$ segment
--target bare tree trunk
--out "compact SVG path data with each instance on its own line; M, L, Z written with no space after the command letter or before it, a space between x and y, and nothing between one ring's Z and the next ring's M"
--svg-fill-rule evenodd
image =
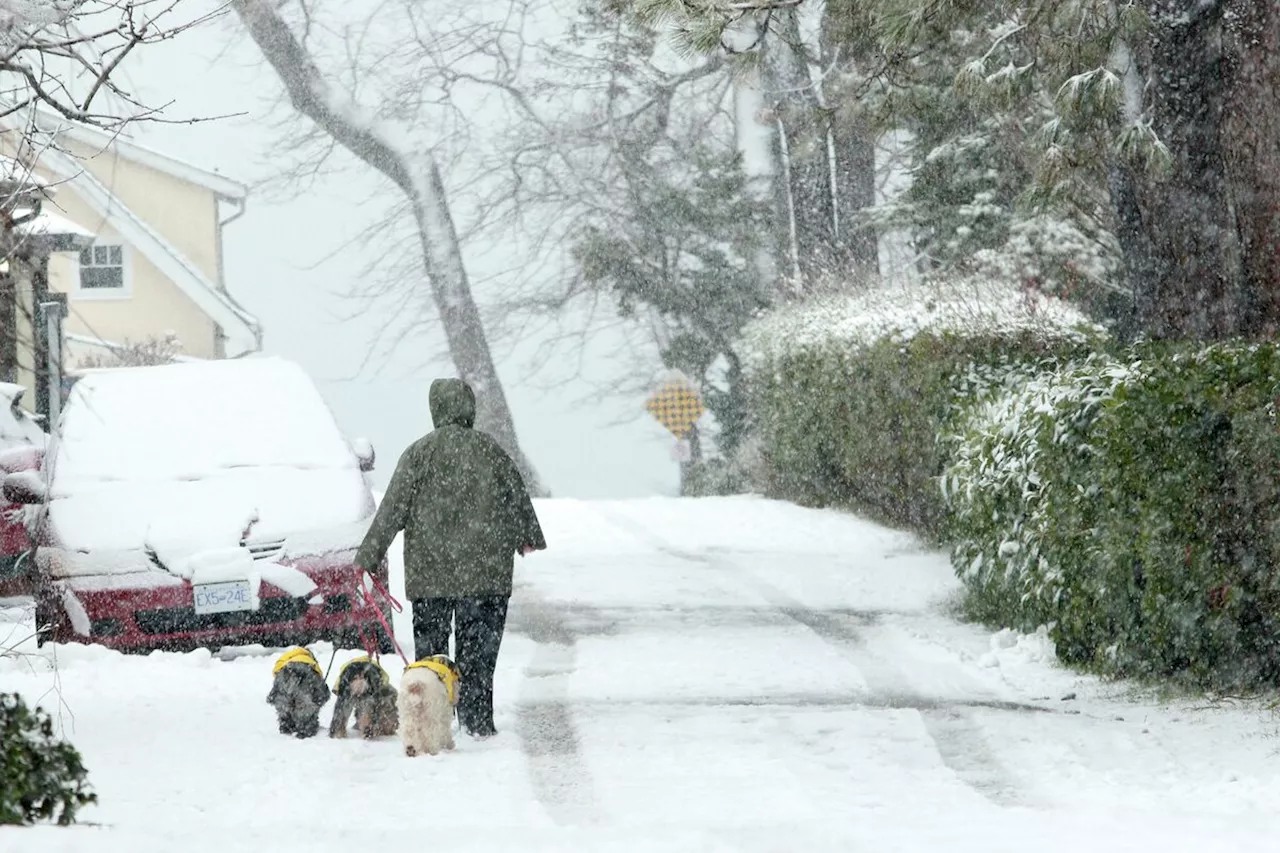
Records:
M878 237L874 229L859 223L859 215L874 206L876 201L876 146L870 129L861 123L850 124L832 120L829 128L837 220L835 230L836 253L835 262L840 269L848 270L860 281L869 281L879 270Z
M746 187L752 198L763 203L772 202L779 179L776 123L767 116L761 74L757 68L738 75L734 82L734 108L737 145L742 158L742 167L747 179ZM782 250L783 243L775 239L767 242L777 248L773 251L762 246L758 251L755 260L758 290L763 293L772 292L778 284L780 265L778 259L787 256ZM785 220L775 224L775 232L782 231ZM776 217L778 208L773 205Z
M793 231L791 239L795 261L806 285L827 274L836 272L836 215L829 155L829 140L816 89L811 79L795 8L787 8L774 12L775 24L763 38L765 91L775 103L786 160L785 186L780 188L778 196Z
M1251 337L1273 338L1280 329L1280 3L1237 0L1228 4L1226 15L1226 37L1234 62L1232 88L1227 100L1222 138L1227 177L1242 249L1242 275L1248 296L1249 315L1243 319L1241 331Z
M304 46L279 14L275 4L264 0L233 0L230 4L281 80L294 108L318 125L338 143L396 184L410 201L419 234L425 272L442 321L452 360L461 377L475 390L478 406L477 426L488 432L512 455L532 491L544 494L533 468L520 449L510 409L492 358L480 314L472 295L438 165L431 151L406 151L371 122L362 121L360 108L333 90Z

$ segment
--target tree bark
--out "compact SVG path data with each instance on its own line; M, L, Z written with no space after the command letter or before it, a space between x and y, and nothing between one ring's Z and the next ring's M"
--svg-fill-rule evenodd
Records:
M840 108L833 108L829 88L825 97L834 216L835 262L840 269L849 270L858 281L868 281L879 273L878 236L875 229L860 224L860 216L876 204L876 140L872 130L857 114L857 104L851 99L841 98ZM872 29L862 4L845 0L826 0L820 33L821 65L828 75L843 62L865 63L870 47L866 34Z
M373 121L363 120L361 109L348 98L333 91L314 61L272 3L261 0L232 0L231 6L280 79L295 110L313 121L339 144L392 181L410 200L419 234L425 272L442 321L451 357L459 374L475 391L478 406L477 427L488 432L511 454L534 494L545 494L533 468L519 447L513 420L463 264L459 242L437 162L431 151L405 151L400 141L390 138Z
M1137 194L1143 225L1150 247L1151 295L1138 301L1139 325L1153 338L1221 339L1238 333L1245 294L1239 271L1239 248L1225 172L1222 127L1230 88L1229 65L1223 42L1223 3L1205 3L1200 0L1154 0L1148 5L1152 24L1150 78L1154 128L1171 153L1172 162L1169 174L1148 182Z
M836 199L835 262L838 268L850 271L859 282L868 281L879 272L878 237L874 229L859 222L859 215L876 204L876 185L875 142L870 130L861 123L840 122L833 119L829 125L833 174L833 190Z
M1226 41L1233 59L1232 87L1226 102L1222 141L1228 187L1234 210L1242 253L1242 274L1248 312L1243 319L1241 332L1251 337L1273 338L1280 330L1280 2L1257 0L1237 0L1228 4L1226 15Z
M766 35L763 46L766 91L773 101L780 126L780 135L785 141L786 185L778 197L794 230L792 238L799 272L807 286L825 274L841 273L836 263L835 201L829 150L828 127L810 76L795 9L787 8L774 12L776 24Z

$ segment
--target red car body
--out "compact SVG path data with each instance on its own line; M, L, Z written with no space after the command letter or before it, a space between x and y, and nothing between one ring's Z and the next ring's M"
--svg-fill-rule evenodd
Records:
M43 461L54 470L6 476L4 494L37 506L28 516L34 546L30 575L34 579L38 642L93 643L128 652L208 648L255 643L266 645L304 644L324 638L346 648L361 647L363 634L382 652L391 651L389 605L381 600L375 610L361 593L353 556L376 507L366 473L372 469L372 450L359 453L341 435L310 380L296 366L279 359L249 358L240 361L94 371L94 380L79 380L64 411L59 432ZM166 518L200 539L205 514L215 529L227 501L262 507L263 535L254 535L257 515L236 541L216 540L210 553L232 552L256 580L254 607L226 612L196 613L194 575L178 570L171 543L164 559L145 537ZM334 483L343 492L336 497L310 490L306 464L243 461L256 429L280 432L280 415L259 399L240 407L224 434L206 429L209 412L157 409L146 424L130 424L130 419L149 417L136 400L154 375L161 400L189 386L208 396L223 393L225 402L234 405L241 386L249 385L248 397L278 388L284 402L295 400L305 415L287 424L298 440L269 446L285 456L293 443L323 447L320 484ZM313 503L342 521L329 530L281 528L300 518L296 505ZM147 468L149 446L137 436L173 435L173 444L156 450L163 463ZM384 589L389 585L385 560L373 574ZM140 459L136 482L130 480L129 458ZM171 421L160 434L153 425L156 418ZM302 479L280 490L280 479ZM100 442L93 429L112 433ZM108 375L132 371L122 381ZM120 385L129 390L121 404Z
M392 650L377 616L364 605L355 582L354 550L301 559L293 564L317 584L318 590L307 598L295 597L263 580L259 591L261 603L257 610L199 615L194 613L192 584L180 579L164 586L131 588L126 578L104 587L98 578L51 580L45 577L39 585L36 602L41 642L88 642L128 652L146 652L157 649L180 651L196 648L259 643L269 646L302 645L324 638L343 648L361 648L361 631L384 653ZM89 622L88 636L77 631L69 611L78 605ZM386 588L387 568L385 561L375 576ZM382 616L390 626L390 611L383 604ZM76 604L68 606L67 595L74 596Z
M20 471L34 471L39 469L46 441L45 434L33 417L22 409L20 404L25 390L22 386L0 383L0 477ZM34 590L33 577L29 564L31 544L25 525L26 513L24 506L0 499L0 597L30 595Z

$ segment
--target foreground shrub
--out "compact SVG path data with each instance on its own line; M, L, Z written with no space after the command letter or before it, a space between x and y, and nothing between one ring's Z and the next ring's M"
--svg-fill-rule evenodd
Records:
M944 508L936 485L948 448L937 441L960 409L977 365L1005 368L1084 352L1102 333L1066 303L1000 285L956 286L945 288L918 287L877 290L805 303L777 312L747 327L740 349L750 382L756 430L769 471L767 491L805 504L846 504L934 537L940 534Z
M78 809L96 801L96 795L87 791L87 772L76 749L68 743L55 739L51 719L41 708L29 709L18 694L0 694L0 824L28 824L45 820L54 820L61 826L74 822Z
M1275 418L1275 396L1280 386L1280 353L1274 345L1223 344L1197 350L1151 345L1136 349L1123 362L1099 357L1058 365L1023 382L1014 381L975 407L951 437L951 462L943 479L955 568L968 587L971 611L984 620L1027 630L1049 623L1062 658L1120 675L1176 677L1207 687L1232 688L1280 684L1280 651L1274 643L1280 623L1280 439Z

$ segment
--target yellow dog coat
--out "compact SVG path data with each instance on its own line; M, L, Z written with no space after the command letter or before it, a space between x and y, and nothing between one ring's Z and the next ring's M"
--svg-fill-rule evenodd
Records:
M337 679L339 685L342 681L342 677L345 670L353 664L360 663L367 663L371 664L377 669L381 676L384 683L390 683L389 675L379 662L372 660L367 654L354 658L347 662L340 668Z
M434 655L407 665L406 670L414 668L427 668L436 674L445 685L450 703L456 705L458 684L460 679L457 671L447 656L441 655Z
M310 651L302 647L295 647L281 655L274 664L273 671L273 676L278 674L286 665L293 663L303 663L309 665L321 678L325 677L323 671Z

